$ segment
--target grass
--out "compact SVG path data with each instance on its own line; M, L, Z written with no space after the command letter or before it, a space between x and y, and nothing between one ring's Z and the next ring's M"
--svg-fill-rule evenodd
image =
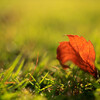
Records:
M65 99L74 100L99 100L100 96L100 79L96 80L91 76L87 73L83 72L83 71L73 64L69 64L70 69L66 70L63 70L56 58L56 51L58 44L58 42L63 41L68 41L68 38L63 34L76 34L82 36L84 36L87 40L91 40L94 46L96 53L96 59L95 64L99 72L100 70L100 47L99 49L100 42L100 38L99 40L100 34L100 5L99 7L100 1L98 0L91 0L91 2L88 0L76 0L78 1L70 0L72 1L64 0L50 0L52 1L44 0L28 0L30 1L24 0L2 0L0 3L0 100L52 100L67 100Z

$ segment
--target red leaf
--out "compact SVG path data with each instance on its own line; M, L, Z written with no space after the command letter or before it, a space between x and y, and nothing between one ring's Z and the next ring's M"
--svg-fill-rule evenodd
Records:
M97 70L95 66L94 67L95 57L95 53L94 48L91 42L92 41L88 41L87 43L86 39L81 36L82 37L80 37L76 35L67 35L70 41L68 42L60 42L60 44L57 49L57 58L60 62L63 68L70 68L66 65L65 64L66 62L71 61L83 70L89 73L96 78L97 78Z

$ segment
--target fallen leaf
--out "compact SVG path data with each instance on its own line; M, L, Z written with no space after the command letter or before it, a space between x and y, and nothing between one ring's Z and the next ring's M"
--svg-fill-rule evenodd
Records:
M63 41L65 42L60 42L60 44L57 49L57 58L64 69L69 68L69 66L64 64L67 63L65 62L71 61L79 67L86 72L90 73L90 74L96 78L97 78L97 70L95 66L94 67L95 57L95 53L94 48L91 42L92 41L85 41L87 40L83 37L82 36L80 37L76 35L67 35L69 39L69 42Z

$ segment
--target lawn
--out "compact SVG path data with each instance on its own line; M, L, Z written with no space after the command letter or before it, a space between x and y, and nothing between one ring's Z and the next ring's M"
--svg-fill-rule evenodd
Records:
M69 41L68 37L64 34L70 34L82 36L87 40L91 41L94 47L96 55L95 65L100 73L100 1L98 0L59 0L50 0L52 1L46 0L1 0L0 3L0 100L68 100L99 100L100 96L100 79L95 79L89 74L85 72L72 63L67 64L71 67L66 70L63 69L59 62L56 58L57 53L57 49L59 42L64 41Z

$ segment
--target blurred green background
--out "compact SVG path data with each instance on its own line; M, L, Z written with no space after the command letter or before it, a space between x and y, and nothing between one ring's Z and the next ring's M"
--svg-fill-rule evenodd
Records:
M87 40L91 40L94 45L96 51L96 55L100 56L99 55L100 47L99 49L100 39L100 0L0 0L0 66L3 67L7 65L20 53L24 54L26 58L31 59L35 57L39 52L39 56L44 56L45 54L49 56L49 57L53 59L51 60L56 59L56 49L58 45L59 42L62 41L68 40L64 34L76 34L82 36L84 36Z

